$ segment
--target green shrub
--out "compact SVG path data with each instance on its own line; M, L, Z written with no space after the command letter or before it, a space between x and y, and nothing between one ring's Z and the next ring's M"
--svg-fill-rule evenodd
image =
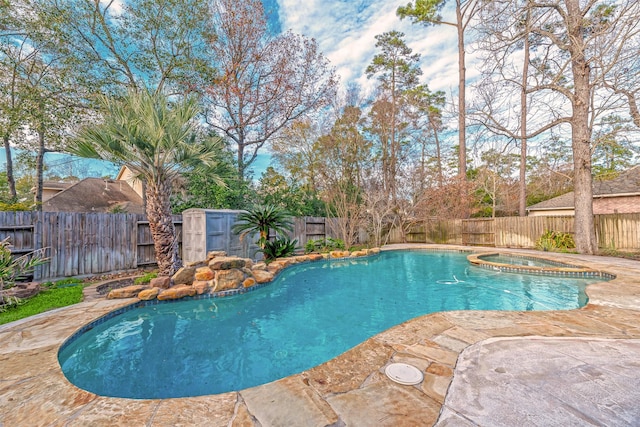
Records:
M328 238L324 239L319 239L315 240L311 239L306 242L305 247L305 253L310 253L315 252L320 253L329 252L335 250L345 250L346 248L344 241L340 239Z
M265 262L268 263L276 259L290 256L294 254L296 248L297 240L292 241L288 238L279 238L272 241L266 241L264 248L260 251L264 254Z
M0 211L28 211L33 210L34 206L33 202L20 202L4 201L0 201Z
M153 279L158 277L158 273L156 272L150 272L140 277L135 279L134 282L135 285L148 284Z
M570 233L553 231L549 230L544 233L536 242L536 248L545 251L565 251L575 249L575 243L573 237Z

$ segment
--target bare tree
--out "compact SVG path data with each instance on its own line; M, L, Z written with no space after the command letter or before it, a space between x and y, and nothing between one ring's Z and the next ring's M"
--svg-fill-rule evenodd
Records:
M328 134L320 137L316 143L315 148L319 155L318 171L320 178L319 182L322 199L326 202L328 213L335 218L334 222L340 238L344 240L347 247L351 246L355 241L357 234L365 219L366 206L363 199L365 175L369 172L370 168L371 143L364 136L361 131L363 123L362 112L358 107L348 106Z
M330 104L336 93L337 79L315 41L289 32L276 36L269 32L262 2L258 0L238 2L231 0L217 0L214 21L216 36L211 45L219 72L207 88L209 110L207 120L209 124L232 141L236 147L239 178L244 178L248 168L256 158L260 149L268 142L276 138L289 123L300 119Z
M403 32L391 31L376 36L376 47L381 51L374 58L366 70L367 78L377 77L379 84L379 96L372 110L373 125L372 129L379 135L382 158L383 183L386 191L390 194L393 201L397 201L397 181L400 169L399 160L401 156L401 137L400 132L403 126L401 110L405 104L406 93L417 86L421 71L418 66L420 54L413 54L411 49L405 44Z
M458 130L459 160L458 173L461 178L466 179L467 162L466 143L466 72L465 49L465 32L478 9L479 2L475 0L455 0L455 8L456 18L455 22L444 21L439 13L447 0L416 0L415 4L410 2L406 6L397 8L397 13L400 18L410 17L413 23L420 23L426 26L442 24L456 28L457 34L459 83L458 92Z
M508 50L518 47L515 41L530 37L536 41L532 48L536 55L527 63L531 70L528 83L522 80L516 84L526 88L527 95L536 97L539 107L547 110L543 120L535 131L519 132L506 126L498 119L499 113L495 107L500 104L498 94L486 91L484 96L492 102L486 102L489 111L484 115L493 128L518 140L524 136L529 139L562 124L568 124L571 129L575 199L575 233L577 250L583 253L594 253L597 249L593 224L591 155L593 127L599 118L616 106L616 99L599 90L604 86L604 77L615 67L629 35L637 32L640 5L637 1L627 0L609 4L594 0L583 2L576 0L557 0L546 2L530 0L525 3L515 0L508 7L517 12L520 7L521 21L510 20L515 36L502 45L502 49L495 49L493 57L506 59L509 55Z

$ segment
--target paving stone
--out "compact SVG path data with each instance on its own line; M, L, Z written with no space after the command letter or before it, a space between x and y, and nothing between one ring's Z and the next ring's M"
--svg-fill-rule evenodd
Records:
M386 365L394 352L391 347L382 345L370 339L350 350L338 357L311 369L302 374L307 382L324 396L334 393L342 393L359 387L373 371L377 371Z
M95 400L87 405L74 415L64 427L78 427L91 426L102 427L121 426L123 427L149 425L159 404L158 400L137 400L129 399L97 397Z
M194 426L227 427L234 413L237 397L237 393L226 393L217 395L196 397L177 399L166 399L160 400L156 411L153 416L152 422L148 424L150 427L161 426Z
M426 426L433 425L437 418L440 408L440 404L428 397L416 387L400 385L388 380L370 386L335 395L329 396L327 400L347 426Z
M301 376L294 376L258 387L253 388L242 391L241 395L251 415L263 426L314 426L323 427L338 422L338 416L331 408L312 388L305 384Z
M20 382L16 384L0 397L0 424L7 426L42 426L54 424L71 416L83 407L95 399L96 395L70 386L60 370L48 372L40 375L31 380Z
M451 366L455 366L458 355L457 352L445 349L432 342L427 342L407 347L406 351L410 354L445 364Z

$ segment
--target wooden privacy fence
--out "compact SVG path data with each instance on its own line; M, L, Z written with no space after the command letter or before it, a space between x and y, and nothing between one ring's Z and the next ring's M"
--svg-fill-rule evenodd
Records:
M12 253L19 255L38 249L45 248L45 255L49 258L49 262L37 268L33 275L36 280L71 276L99 274L114 271L133 269L155 263L155 255L148 223L144 215L122 214L50 212L30 212L0 212L0 240L9 237L12 245ZM173 216L180 242L181 236L181 216Z
M9 237L12 245L12 254L21 255L44 247L49 262L37 268L33 275L36 280L51 279L61 277L92 275L156 265L154 245L148 222L144 215L95 213L37 212L27 211L23 212L0 212L0 240ZM294 230L290 238L298 240L298 246L303 247L309 239L319 239L331 236L331 219L319 217L303 217L294 219ZM183 228L183 215L174 215L173 220L176 229L182 256ZM224 230L220 234L229 241L220 243L225 247L238 238L229 231L234 221L228 221L223 224Z
M551 231L567 232L573 234L574 224L574 216L537 216L533 217L504 217L492 219L483 218L462 220L444 220L430 219L414 224L405 233L406 243L434 243L476 245L519 248L535 248L535 243L544 232ZM608 214L594 216L594 227L599 248L628 251L635 251L640 250L640 214ZM395 229L390 232L389 243L402 243L402 233Z

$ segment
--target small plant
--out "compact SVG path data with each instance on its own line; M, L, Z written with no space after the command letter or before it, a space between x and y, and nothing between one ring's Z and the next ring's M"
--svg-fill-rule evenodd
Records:
M575 248L575 243L573 237L570 233L562 232L558 232L549 230L544 233L536 242L536 248L545 251L565 251L570 250Z
M115 214L124 214L129 213L126 208L120 205L115 205L108 210L108 213Z
M314 252L319 253L329 252L335 250L345 250L346 247L344 241L340 239L328 238L324 239L319 239L315 240L311 239L306 242L305 247L305 253L310 253Z
M36 251L23 255L19 257L13 258L11 252L11 245L8 237L0 242L0 291L14 286L16 281L27 276L33 272L36 267L47 262L46 258L42 256L43 250ZM6 298L0 293L0 307L9 303L14 306L17 303L15 298Z
M291 217L282 209L276 206L267 205L265 206L258 206L246 212L238 214L238 221L232 228L233 232L239 234L242 240L248 234L258 232L259 236L258 244L261 249L265 249L266 244L269 240L270 231L273 230L276 234L280 233L284 234L287 231L292 231L293 227Z
M265 262L268 263L276 259L290 256L294 254L296 248L297 240L292 241L288 238L281 238L271 241L267 241L264 248L260 251L264 254Z
M135 285L149 284L151 280L158 277L158 276L157 272L151 272L135 279L134 282Z
M2 303L0 303L0 313L6 312L8 310L12 308L17 307L25 303L25 301L15 296L6 296L2 298Z

